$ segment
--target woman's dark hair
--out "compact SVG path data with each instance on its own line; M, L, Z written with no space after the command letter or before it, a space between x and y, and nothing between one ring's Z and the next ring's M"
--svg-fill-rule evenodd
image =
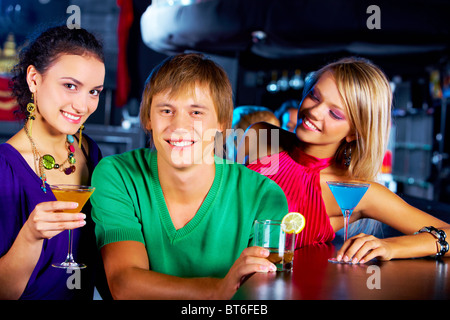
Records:
M80 28L69 29L66 25L49 28L41 33L35 38L29 41L29 44L20 51L18 64L12 69L13 76L11 81L11 85L13 96L15 96L20 107L19 114L26 115L26 106L31 100L31 95L26 78L27 68L32 64L40 74L44 74L56 59L63 54L82 55L86 54L93 55L104 63L103 47L101 43L95 36L84 29Z

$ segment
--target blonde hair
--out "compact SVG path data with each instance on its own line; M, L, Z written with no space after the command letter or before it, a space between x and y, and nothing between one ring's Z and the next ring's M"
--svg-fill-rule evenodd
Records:
M218 122L224 126L224 130L231 128L233 112L232 88L227 75L223 68L201 54L194 53L176 55L168 58L155 68L149 76L146 82L140 106L140 118L143 129L147 131L147 125L150 120L150 110L153 96L162 92L168 91L170 96L174 96L187 90L193 91L196 85L205 85L209 90L218 118Z
M348 113L350 125L357 139L349 143L344 140L336 152L336 163L343 163L345 150L349 153L351 147L351 159L348 170L349 178L363 180L374 181L381 168L384 155L386 151L389 138L391 123L392 92L387 77L377 66L365 59L352 57L339 60L324 67L315 73L314 78L316 82L325 72L331 72Z

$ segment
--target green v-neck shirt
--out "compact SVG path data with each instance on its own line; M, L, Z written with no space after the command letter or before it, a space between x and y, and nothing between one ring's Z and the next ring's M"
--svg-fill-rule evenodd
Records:
M181 277L223 277L244 249L250 245L253 237L253 223L255 219L273 219L280 220L288 211L286 198L281 188L273 181L239 164L225 161L215 157L215 176L212 186L197 213L185 226L177 230L173 225L158 178L157 152L146 149L138 149L118 155L106 157L96 166L91 182L96 189L91 198L93 218L96 224L95 231L99 248L112 242L125 241L137 241L145 244L151 270Z

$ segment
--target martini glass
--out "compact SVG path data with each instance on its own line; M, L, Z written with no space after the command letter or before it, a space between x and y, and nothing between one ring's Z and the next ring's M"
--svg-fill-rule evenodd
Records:
M348 238L348 231L349 219L354 209L358 204L366 192L370 185L366 183L344 182L327 181L327 183L341 210L343 214L344 220L344 243ZM328 260L331 262L338 262L334 257Z
M70 213L76 213L80 212L87 201L95 189L94 187L90 186L79 185L61 184L55 185L49 185L52 191L58 201L67 201L76 202L79 204L77 208L71 209L63 210L63 212ZM75 262L72 252L72 230L68 230L69 235L68 252L66 259L64 262L52 264L53 267L67 269L81 269L86 268L86 265Z

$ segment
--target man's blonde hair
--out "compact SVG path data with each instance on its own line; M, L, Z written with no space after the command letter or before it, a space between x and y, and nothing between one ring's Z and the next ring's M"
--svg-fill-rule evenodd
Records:
M373 181L381 169L383 158L387 149L391 124L392 93L389 82L385 74L376 66L368 60L359 58L345 58L328 65L316 72L314 78L316 82L325 72L330 72L334 78L348 114L351 128L356 136L356 140L348 143L344 140L336 152L336 163L343 163L345 149L349 155L351 147L351 160L348 169L349 178Z

